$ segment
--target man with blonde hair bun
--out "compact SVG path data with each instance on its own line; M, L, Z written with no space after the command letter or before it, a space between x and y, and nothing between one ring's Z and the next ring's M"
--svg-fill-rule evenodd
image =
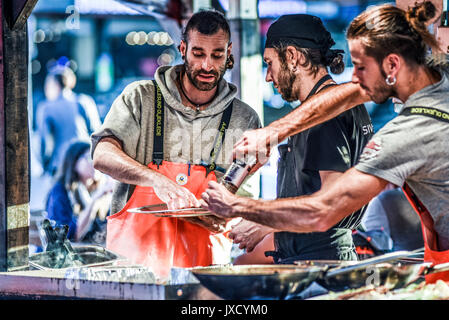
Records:
M209 183L210 188L203 194L203 206L224 217L239 216L278 229L302 233L327 230L338 221L364 205L383 190L388 183L403 187L405 193L420 215L425 243L425 261L440 263L449 261L449 138L449 68L446 60L428 58L428 48L432 49L434 55L440 54L437 40L427 31L426 22L435 16L435 8L431 2L426 1L406 11L391 5L376 6L362 13L351 22L347 34L354 70L352 82L328 89L307 102L298 110L275 122L268 127L247 133L235 147L235 154L253 153L268 146L272 136L280 140L330 118L360 102L371 100L380 103L393 97L402 101L403 105L399 115L377 132L366 146L358 163L336 180L326 189L311 195L272 201L245 201L228 193L217 184ZM431 283L439 279L449 280L449 272L443 272L427 276L426 280Z

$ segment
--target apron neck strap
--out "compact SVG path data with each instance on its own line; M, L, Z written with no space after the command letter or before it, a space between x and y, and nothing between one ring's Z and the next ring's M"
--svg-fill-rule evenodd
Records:
M326 75L319 79L310 92L307 97L303 102L307 100L318 91L318 88L326 81L332 79L330 75L328 74L326 74ZM288 145L291 147L291 138L293 137L288 137L287 140ZM334 83L324 86L322 89L336 85Z
M153 149L153 156L152 154L153 163L158 166L162 164L164 157L164 152L163 148L164 142L164 107L165 101L161 91L155 80L151 80L153 81L155 95L154 99L155 103L154 126ZM224 111L221 118L218 133L214 141L213 147L210 154L209 162L205 165L206 169L206 176L212 171L216 169L216 159L225 139L226 130L228 129L233 109L234 99Z
M332 79L330 75L328 74L326 74L326 75L319 79L318 82L317 82L309 93L306 99L305 100L309 99L311 96L315 94L320 86L326 81Z
M164 138L164 106L165 102L161 91L155 80L151 80L153 81L155 95L154 99L155 103L154 126L153 149L153 157L152 155L153 162L159 169L159 165L161 165L164 158L163 148Z

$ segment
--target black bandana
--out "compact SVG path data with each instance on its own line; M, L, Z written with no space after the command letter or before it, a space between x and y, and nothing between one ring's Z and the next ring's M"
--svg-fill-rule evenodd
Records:
M277 19L268 29L265 48L272 48L278 46L296 45L297 47L304 48L319 49L326 61L331 61L338 53L344 53L344 50L334 50L330 49L335 43L331 35L324 26L320 18L315 16L304 14L294 14L290 15L284 15Z

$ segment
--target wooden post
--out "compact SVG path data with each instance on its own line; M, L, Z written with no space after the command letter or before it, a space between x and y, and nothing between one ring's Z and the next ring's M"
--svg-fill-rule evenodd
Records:
M3 28L3 5L1 0L0 2L0 271L5 271L7 267L7 236L6 232L7 228L6 201L6 154L5 131L5 106L4 99L5 101L4 90L4 61Z
M26 1L0 1L0 132L0 271L12 271L28 267L29 218L29 192L30 188L29 161L29 143L27 102L28 78L28 44L26 20L37 0Z

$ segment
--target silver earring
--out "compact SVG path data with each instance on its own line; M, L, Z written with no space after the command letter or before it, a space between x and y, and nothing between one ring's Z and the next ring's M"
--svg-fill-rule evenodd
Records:
M385 80L386 84L390 86L393 86L396 82L397 80L395 76L390 75L389 74Z

